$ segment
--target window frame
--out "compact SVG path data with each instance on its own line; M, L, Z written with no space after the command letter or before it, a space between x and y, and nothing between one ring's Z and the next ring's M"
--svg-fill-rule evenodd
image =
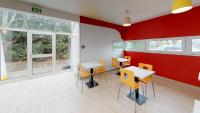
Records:
M124 51L124 41L120 40L122 41L118 40L120 41L112 41L112 51ZM113 46L114 43L122 43L122 49L114 49Z
M200 39L200 35L196 35L198 36L187 36L186 39L187 46L186 49L186 55L199 56L200 54L200 52L192 52L192 40L195 39Z
M146 42L146 51L150 53L154 53L169 54L177 54L184 55L185 53L186 48L186 44L185 37L172 37L170 38L165 38L151 39L147 39ZM182 51L172 51L158 50L149 50L149 47L150 41L164 41L165 40L181 40L182 42Z
M139 52L146 52L147 45L146 40L127 40L129 41L125 41L124 44L125 45L124 50L126 51ZM126 49L127 43L130 42L138 42L136 41L140 42L144 42L144 50L136 50Z

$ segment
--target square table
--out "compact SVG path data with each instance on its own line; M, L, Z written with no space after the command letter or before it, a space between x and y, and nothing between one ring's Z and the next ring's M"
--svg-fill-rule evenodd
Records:
M135 82L139 82L139 79L143 79L153 74L155 74L155 71L151 71L137 67L133 66L128 67L125 68L123 68L133 72L135 77ZM139 94L139 88L135 90L136 100L136 102L140 105L142 105L145 101L146 99L143 95ZM126 96L135 101L134 97L133 99L131 95L135 95L133 93L135 92L131 92Z
M98 84L95 80L94 82L93 74L94 75L93 69L94 71L94 68L96 68L100 66L101 66L103 65L97 62L88 62L86 63L82 63L83 68L86 70L90 70L90 73L91 75L89 80L90 81L85 84L90 88L94 88L92 87L98 86Z
M124 58L117 58L117 59L120 63L120 67L122 67L123 63L128 61L128 59Z
M117 58L118 62L120 62L120 67L123 67L123 63L128 61L128 59L124 58ZM116 74L119 75L120 75L120 74L119 70Z

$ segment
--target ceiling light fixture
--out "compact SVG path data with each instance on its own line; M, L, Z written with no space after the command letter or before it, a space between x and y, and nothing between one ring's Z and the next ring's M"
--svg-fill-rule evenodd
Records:
M175 14L185 12L191 9L192 9L192 0L174 0L172 4L172 12L170 13Z
M124 19L124 21L123 26L126 27L131 26L132 22L131 23L131 18L128 16L126 16ZM130 10L127 10L124 12L128 15L129 11Z

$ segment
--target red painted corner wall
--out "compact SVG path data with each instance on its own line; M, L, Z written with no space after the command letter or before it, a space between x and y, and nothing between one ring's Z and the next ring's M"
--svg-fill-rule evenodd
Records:
M200 35L200 7L196 7L191 10L187 12L181 14L177 14L175 15L171 14L153 19L135 24L128 28L126 28L126 32L124 36L123 35L124 40L134 40L143 39L160 38L171 37L186 36ZM139 62L142 62L152 64L154 67L154 69L158 75L171 79L175 80L200 87L200 81L198 81L198 72L200 72L200 57L192 56L171 55L163 54L144 53L132 52L125 51L124 54L127 55L132 56L132 64L137 66Z

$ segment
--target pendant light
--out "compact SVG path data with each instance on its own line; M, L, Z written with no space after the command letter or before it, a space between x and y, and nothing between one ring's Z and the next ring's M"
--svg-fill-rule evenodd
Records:
M131 18L128 16L126 16L124 19L124 21L123 26L126 27L131 26L132 22L131 23ZM129 11L130 10L127 10L124 12L128 15Z
M192 9L192 0L173 0L172 7L172 12L171 13L175 14L185 12L191 9Z

